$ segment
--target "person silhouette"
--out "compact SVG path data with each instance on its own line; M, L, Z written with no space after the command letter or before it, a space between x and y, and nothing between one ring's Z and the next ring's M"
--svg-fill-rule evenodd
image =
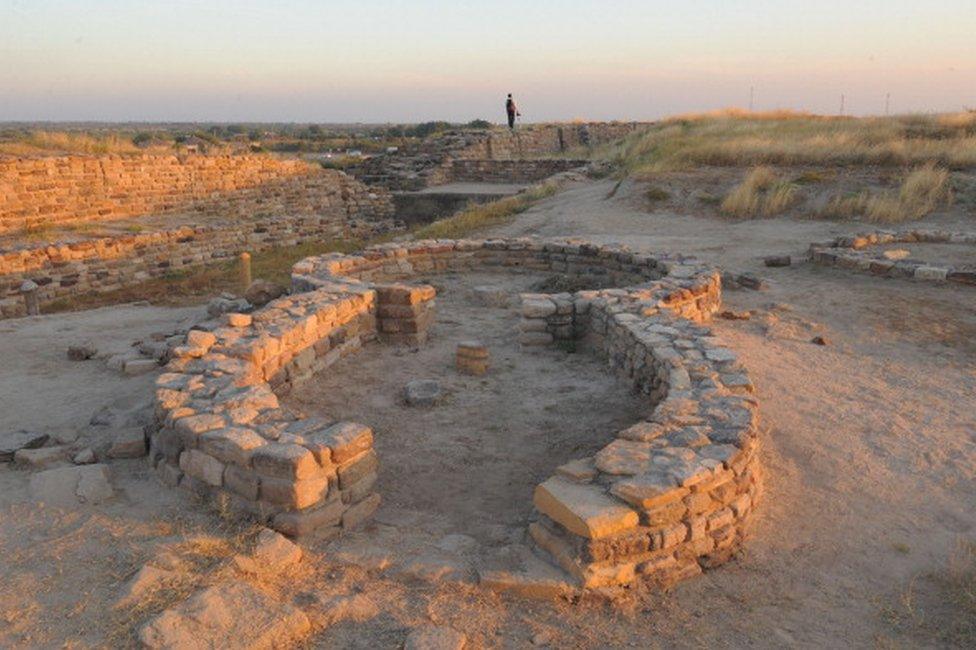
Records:
M505 103L508 121L508 125L511 130L514 130L516 117L520 115L511 93L507 95L506 105Z

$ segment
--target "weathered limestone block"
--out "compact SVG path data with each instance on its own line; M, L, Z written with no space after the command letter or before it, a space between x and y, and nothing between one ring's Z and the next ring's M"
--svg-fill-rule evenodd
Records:
M639 521L637 513L623 504L606 495L601 487L575 483L554 476L538 486L535 491L534 502L538 509L571 532L586 538L597 538L606 537L636 527Z
M321 474L321 468L311 451L297 444L272 443L256 447L251 454L251 459L254 469L259 473L266 476L289 479L307 479Z

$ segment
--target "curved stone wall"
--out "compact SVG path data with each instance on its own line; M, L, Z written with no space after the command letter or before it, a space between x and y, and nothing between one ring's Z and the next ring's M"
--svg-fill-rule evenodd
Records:
M939 262L906 258L902 259L888 257L873 247L896 243L913 243L976 244L976 233L958 232L924 229L900 231L876 231L848 237L840 237L828 242L811 244L810 255L814 262L825 265L868 272L878 276L905 278L939 282L945 281L976 285L976 245L973 249L973 263L964 267Z
M273 390L284 390L374 337L410 345L423 344L432 315L434 289L398 282L440 271L488 270L550 272L586 278L622 288L555 294L523 294L519 337L525 346L570 341L599 355L654 407L652 417L615 434L598 454L562 466L534 492L537 515L528 532L536 544L585 588L629 583L642 578L670 583L728 559L742 540L744 526L762 487L757 462L757 407L748 378L734 356L702 324L721 306L720 277L715 271L683 257L640 255L622 247L598 246L579 241L511 240L427 241L376 246L356 255L331 254L304 259L293 267L293 294L251 315L228 315L226 325L192 333L159 380L156 398L158 427L152 438L152 462L164 479L210 494L221 494L285 533L334 532L357 524L376 507L379 497L371 492L377 464L370 431L363 425L294 418L280 410Z

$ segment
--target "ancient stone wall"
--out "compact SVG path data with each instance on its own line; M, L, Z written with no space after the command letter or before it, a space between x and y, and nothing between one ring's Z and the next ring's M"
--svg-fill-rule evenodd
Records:
M172 349L172 359L156 382L155 405L156 424L150 435L150 464L165 483L185 487L203 496L225 501L228 505L290 535L330 535L354 527L371 514L380 502L373 489L377 466L370 428L353 422L324 422L315 418L299 418L279 408L276 392L286 391L378 336L397 339L408 331L414 342L423 339L432 314L433 288L391 285L374 288L359 286L331 286L276 300L254 314L226 314L221 321L188 333L186 344Z
M16 193L16 197L36 197L32 217L23 217L25 198L1 203L0 214L14 219L41 218L57 221L117 218L150 209L192 212L194 224L114 236L92 237L79 233L73 240L42 243L12 243L0 248L0 318L24 315L26 306L18 291L25 279L39 285L38 296L42 306L63 297L94 292L106 292L178 270L226 258L244 250L253 251L296 244L307 239L366 237L394 228L391 193L382 188L369 188L339 171L310 169L301 164L254 156L189 157L185 165L174 157L147 156L129 159L59 158L20 161L5 172L28 170L18 181L23 188L44 187L39 195ZM225 191L212 190L228 167ZM90 206L105 204L107 212L92 217ZM247 180L262 184L234 190ZM52 174L63 171L70 175L62 180ZM286 177L274 177L280 170Z
M534 542L585 589L643 580L668 584L725 562L739 546L762 484L758 461L757 405L749 379L734 355L703 324L721 305L720 275L686 258L638 254L621 247L527 239L432 241L375 246L357 255L331 254L304 259L293 267L293 295L250 315L228 315L228 326L203 326L213 332L195 332L159 381L156 398L159 432L153 437L153 462L168 483L182 482L205 493L245 499L244 508L290 535L320 530L333 534L362 520L380 499L370 492L377 463L363 425L299 420L279 410L271 387L281 391L376 336L377 331L397 343L422 344L431 315L433 288L390 283L442 271L490 270L552 272L626 286L574 293L523 295L521 341L525 346L570 341L606 359L609 368L653 406L652 416L621 431L597 454L563 465L535 490L536 517L528 529ZM212 440L238 439L243 426L253 450L239 462ZM365 469L348 469L355 458Z
M507 183L524 184L537 182L555 174L582 167L588 164L587 160L556 159L503 160L458 159L451 161L448 177L451 182Z
M940 282L955 282L963 284L976 285L976 247L974 245L972 263L963 267L935 260L914 259L906 255L907 251L882 251L877 248L889 244L935 243L976 245L976 233L954 232L929 229L915 229L900 231L876 231L848 237L840 237L828 242L811 244L810 257L815 263L871 273L880 276L896 278L913 278L917 280Z
M462 180L470 182L496 182L491 173L504 167L486 166L484 177L474 174L478 167L457 166L463 177L454 176L454 166L457 161L509 161L555 157L582 147L594 146L619 139L643 127L641 123L613 123L550 124L531 125L512 131L505 129L454 131L436 135L392 153L373 157L346 171L367 184L383 186L394 191L412 191Z

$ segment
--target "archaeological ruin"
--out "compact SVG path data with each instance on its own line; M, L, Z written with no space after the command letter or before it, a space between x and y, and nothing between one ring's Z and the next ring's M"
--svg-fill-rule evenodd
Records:
M382 497L374 488L381 460L374 451L370 424L299 417L280 407L278 397L349 354L369 354L369 344L422 346L434 316L435 288L416 279L488 269L510 273L545 271L576 278L597 279L611 288L551 294L522 293L518 339L525 350L571 342L599 358L653 409L651 417L611 434L598 454L563 465L534 489L535 514L527 532L533 543L583 589L648 581L667 585L727 561L741 544L749 515L761 492L761 472L757 462L757 405L749 379L733 353L709 332L706 323L722 304L719 273L681 256L653 256L579 241L515 240L428 241L379 245L355 255L332 254L304 259L293 267L293 292L250 314L228 313L191 331L155 384L156 424L150 437L150 463L162 480L228 504L289 535L333 536L359 525L376 509ZM490 571L481 580L492 583Z

